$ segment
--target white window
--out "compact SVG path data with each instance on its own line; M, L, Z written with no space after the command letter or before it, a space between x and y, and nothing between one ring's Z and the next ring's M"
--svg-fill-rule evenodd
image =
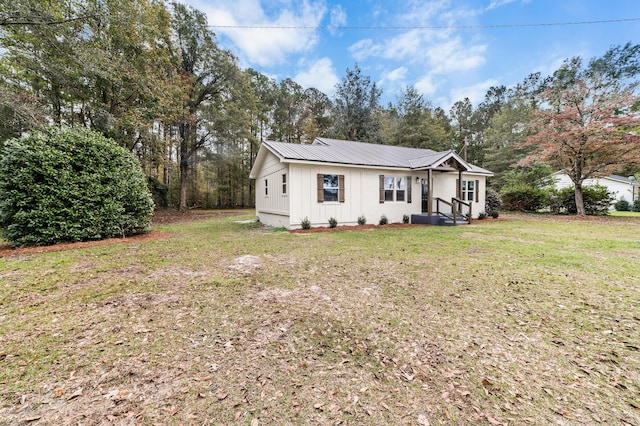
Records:
M474 181L462 181L462 200L465 201L474 201L474 195L476 191L476 182Z
M395 177L379 175L379 203L392 202L404 202L411 203L411 176Z
M282 194L285 195L287 194L287 176L286 174L282 174Z
M266 196L270 195L268 193L268 181L266 178L264 182L265 186L265 196Z

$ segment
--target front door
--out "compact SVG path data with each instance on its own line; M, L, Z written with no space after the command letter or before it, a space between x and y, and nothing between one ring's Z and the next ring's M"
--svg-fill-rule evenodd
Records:
M422 213L428 213L428 208L429 190L429 186L426 179L422 179L421 183L422 189L422 194L421 198L422 202Z

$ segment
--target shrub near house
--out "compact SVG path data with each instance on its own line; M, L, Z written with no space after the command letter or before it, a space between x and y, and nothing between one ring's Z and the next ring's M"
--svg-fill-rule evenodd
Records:
M3 236L15 246L40 245L121 237L146 231L150 223L153 210L153 203L143 174L137 159L129 152L112 141L99 134L83 128L55 128L27 137L9 141L5 144L0 161L0 224L4 229Z

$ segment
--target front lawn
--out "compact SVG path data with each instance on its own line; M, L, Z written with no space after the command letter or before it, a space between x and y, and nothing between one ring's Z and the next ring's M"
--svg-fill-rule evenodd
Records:
M0 424L141 424L145 425L262 424L640 424L640 237L640 219L611 217L586 220L520 215L501 221L476 221L472 226L398 228L302 234L261 229L246 216L223 216L156 227L169 238L124 242L45 253L20 253L0 259Z

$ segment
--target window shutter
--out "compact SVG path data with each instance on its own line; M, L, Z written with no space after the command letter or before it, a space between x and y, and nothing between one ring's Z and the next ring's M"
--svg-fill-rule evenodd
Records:
M407 176L407 203L412 203L412 176Z
M344 204L345 200L345 193L344 195L345 187L345 176L343 175L339 175L338 192L339 202Z
M478 202L479 202L479 180L476 180L475 183L475 201Z
M458 179L456 179L456 198L461 199L462 199L461 188L460 184L460 180Z
M385 199L384 180L384 175L379 175L379 203L384 203Z
M322 174L318 174L317 177L317 199L318 203L323 203L324 201L324 175Z

